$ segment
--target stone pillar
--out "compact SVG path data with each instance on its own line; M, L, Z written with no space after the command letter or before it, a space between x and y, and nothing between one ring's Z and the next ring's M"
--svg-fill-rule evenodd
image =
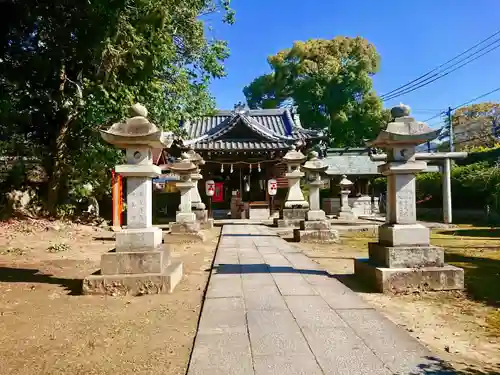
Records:
M430 245L430 234L428 228L416 221L415 175L427 168L427 162L416 160L415 155L416 146L437 137L438 133L423 123L416 121L409 116L409 108L402 105L392 109L391 113L394 119L371 144L376 147L387 148L387 162L378 167L380 173L387 177L387 204L386 223L379 227L378 242L369 244L369 260L355 260L355 272L370 279L379 291L388 292L399 292L423 289L440 290L462 289L464 285L463 269L444 264L444 252L442 248Z
M451 161L448 157L443 160L443 173L442 177L443 195L443 220L445 224L452 224L452 210L451 175Z
M102 138L117 147L126 149L127 164L115 166L115 172L126 178L127 188L127 228L116 233L116 251L104 254L101 258L101 274L88 276L83 282L83 292L87 294L105 294L120 295L129 294L136 295L171 292L182 277L182 262L171 262L169 250L162 247L162 229L152 226L152 178L161 175L161 169L152 162L152 148L170 147L172 141L167 142L160 130L146 119L147 113L146 109L140 105L136 105L131 108L133 117L129 119L123 124L115 124L107 131L101 131Z
M350 188L354 184L349 180L348 180L346 175L343 175L341 180L339 184L341 197L340 202L340 210L338 218L342 220L352 220L356 218L356 217L352 211L351 207L349 205L349 200Z
M296 150L296 146L292 145L290 151L283 157L283 161L287 164L287 172L285 176L288 180L288 190L285 202L280 214L280 219L277 219L277 225L280 227L299 227L300 221L305 219L306 213L308 210L309 204L305 200L300 187L300 179L306 175L300 169L301 164L306 160L306 156L302 154L302 152Z

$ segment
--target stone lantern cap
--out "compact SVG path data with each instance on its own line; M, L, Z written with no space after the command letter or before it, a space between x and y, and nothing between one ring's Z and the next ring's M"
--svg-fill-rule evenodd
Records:
M346 175L342 175L342 179L339 184L342 187L348 187L353 185L353 182L348 179Z
M410 117L410 107L401 103L400 105L392 108L391 110L391 114L394 120L388 124L386 129L381 131L375 140L367 143L370 146L384 148L389 148L405 146L416 146L436 138L440 134L440 129L436 130L432 129L424 122L417 121L412 117Z
M147 118L148 113L146 108L142 105L138 103L131 106L129 110L131 117L122 123L115 123L107 130L100 130L102 138L107 142L114 145L119 148L125 148L141 146L145 146L153 148L167 148L171 146L173 142L173 138L170 133L163 132L154 124L150 122Z
M181 157L177 161L170 165L169 169L174 173L181 175L184 174L188 174L193 172L197 170L197 166L189 159L189 155L186 153L182 153Z
M204 165L205 163L205 161L200 154L197 153L193 148L193 146L190 146L188 151L186 153L188 157L189 160L194 164L198 166L199 165Z
M312 172L323 172L327 170L329 166L328 165L324 163L324 161L318 158L319 154L315 151L313 151L312 153L311 151L312 158L305 163L305 164L301 167L307 171Z
M288 164L300 164L304 162L307 158L301 151L297 151L295 145L292 145L287 153L283 156L283 160Z

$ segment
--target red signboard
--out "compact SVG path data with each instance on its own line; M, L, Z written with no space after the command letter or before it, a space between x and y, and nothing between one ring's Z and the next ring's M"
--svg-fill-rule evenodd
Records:
M222 202L223 202L223 182L216 182L215 185L215 189L212 201L215 203Z

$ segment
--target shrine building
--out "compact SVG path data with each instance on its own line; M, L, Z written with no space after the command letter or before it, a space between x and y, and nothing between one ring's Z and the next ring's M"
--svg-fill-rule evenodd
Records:
M278 192L274 201L274 210L278 210L284 200L287 190L287 181L284 176L286 166L281 159L289 150L293 144L305 154L316 144L326 138L321 131L302 128L298 115L287 109L272 109L252 110L238 108L234 110L220 110L213 115L182 122L180 126L186 137L184 144L192 148L206 161L200 168L204 179L200 181L200 195L206 204L208 200L205 195L204 186L206 180L215 180L216 190L212 202L215 217L248 218L268 218L270 201L267 191L267 179L276 178L278 182ZM156 162L163 165L167 171L169 155L165 155ZM162 154L166 154L169 150L165 150Z

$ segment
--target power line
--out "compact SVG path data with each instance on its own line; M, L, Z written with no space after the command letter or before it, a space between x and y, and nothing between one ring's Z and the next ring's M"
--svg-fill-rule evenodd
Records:
M474 98L457 106L451 109L454 110L471 103L482 98L487 96L498 91L500 91L500 87L498 87L498 88Z
M495 50L500 47L500 43L499 44L477 56L472 59L468 59L473 56L477 53L481 52L485 49L480 50L464 59L456 63L449 67L450 68L456 66L454 69L445 72L437 73L429 77L425 80L417 83L416 86L414 85L407 87L401 91L394 94L388 97L382 97L383 101L387 101L403 95L407 94L432 83L442 78L469 64L487 54ZM499 37L494 43L500 42ZM456 64L463 62L463 63L457 67Z
M402 89L406 89L408 86L418 82L427 77L433 73L440 70L443 67L458 59L469 52L473 50L482 44L495 37L500 34L500 30L499 30L485 39L477 43L465 51L449 60L428 72L407 83L402 85L395 89L387 93L382 95L381 97L385 97L392 96L396 92ZM483 50L488 47L489 46L483 47ZM494 43L497 41L493 42Z
M449 110L453 111L457 109L473 102L496 92L500 91L500 87L497 88L492 90L488 92L478 96L461 104L449 109ZM429 121L434 119L447 113L447 111L442 111L423 121L427 123Z

